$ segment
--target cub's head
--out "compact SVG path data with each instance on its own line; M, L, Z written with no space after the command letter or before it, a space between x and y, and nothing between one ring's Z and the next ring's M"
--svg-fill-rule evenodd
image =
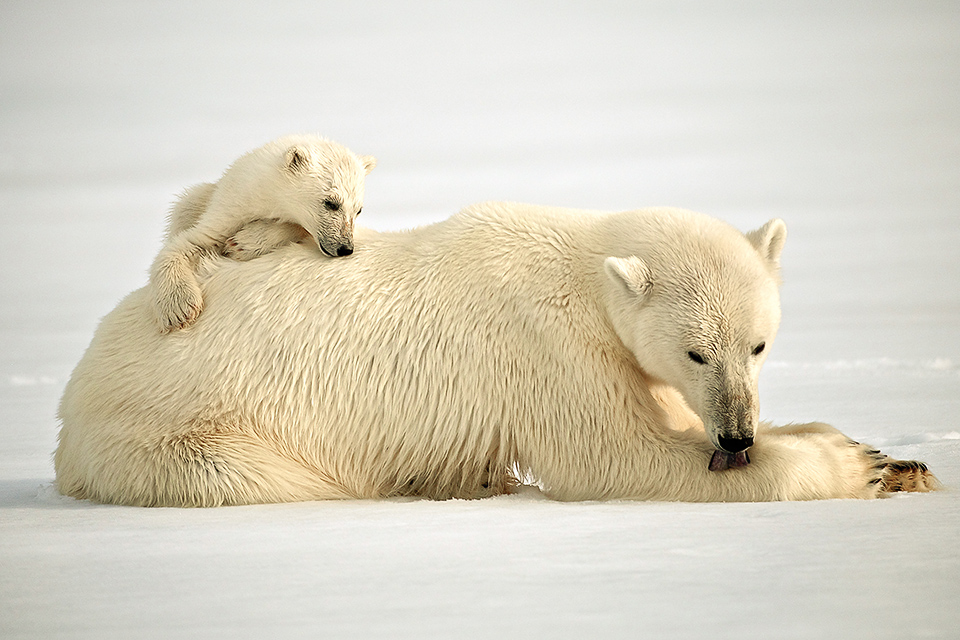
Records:
M327 255L333 257L351 255L354 249L354 222L363 207L365 177L376 165L376 159L371 156L358 156L339 144L319 138L303 137L289 141L282 155L283 214L288 220L302 226L316 241L321 250Z
M779 259L786 235L786 225L777 218L745 236L718 221L685 213L678 220L668 216L654 224L654 228L637 247L637 255L606 258L604 266L610 282L610 316L622 341L633 353L640 367L649 375L679 390L688 404L702 420L709 438L722 456L740 454L752 445L759 418L758 373L774 340L780 321L779 293Z

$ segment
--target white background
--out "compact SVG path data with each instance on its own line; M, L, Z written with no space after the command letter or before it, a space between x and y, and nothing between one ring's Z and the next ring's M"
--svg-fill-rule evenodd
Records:
M0 14L0 638L373 637L956 638L960 633L960 37L960 5L953 2L351 2L56 3L3 1ZM871 502L837 501L777 504L551 503L535 493L473 502L408 501L313 503L199 510L121 508L65 499L52 489L57 401L98 320L127 292L144 284L173 197L188 184L214 180L236 156L276 136L315 131L380 160L368 181L362 224L392 230L442 219L468 203L491 198L607 210L671 204L710 213L748 230L777 215L787 221L781 334L763 374L761 415L776 422L823 420L896 456L927 460L947 490Z

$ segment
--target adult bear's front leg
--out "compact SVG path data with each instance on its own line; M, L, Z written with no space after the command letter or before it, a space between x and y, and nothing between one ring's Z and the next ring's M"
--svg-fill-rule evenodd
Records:
M868 445L856 442L831 426L819 422L763 429L758 435L757 444L751 450L752 465L765 466L764 474L777 473L782 475L781 482L787 493L785 499L863 498L882 497L893 491L930 491L939 487L939 483L924 463L895 460Z
M923 463L894 460L868 445L856 442L831 426L819 422L775 428L761 424L755 444L749 449L744 464L714 471L710 469L712 447L703 435L690 431L665 433L663 441L637 442L628 457L630 463L599 459L584 467L583 482L568 487L563 483L547 483L551 493L562 499L626 498L690 501L773 501L853 498L868 499L882 497L893 491L931 491L940 485Z

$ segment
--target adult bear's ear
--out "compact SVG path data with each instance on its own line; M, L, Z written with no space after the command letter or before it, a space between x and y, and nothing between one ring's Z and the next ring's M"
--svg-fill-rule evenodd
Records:
M287 149L285 156L285 168L292 173L296 174L306 170L309 164L309 156L305 150L297 146L293 146Z
M626 292L642 300L650 294L653 284L652 274L644 262L635 256L625 258L609 257L604 261L604 267L608 277L620 286L624 288Z
M780 219L772 219L761 227L753 231L746 233L746 237L762 257L774 267L779 269L779 261L786 237L787 230L784 221Z
M369 175L370 172L376 167L377 161L375 157L371 156L361 156L360 160L365 172L365 175Z

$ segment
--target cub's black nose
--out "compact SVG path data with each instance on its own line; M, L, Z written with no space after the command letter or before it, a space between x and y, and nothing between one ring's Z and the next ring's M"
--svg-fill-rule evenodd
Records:
M732 438L718 437L719 446L728 453L738 453L747 449L754 444L754 440L752 437L746 438Z
M345 245L341 245L337 250L337 256L342 257L351 255L353 252L353 248Z

